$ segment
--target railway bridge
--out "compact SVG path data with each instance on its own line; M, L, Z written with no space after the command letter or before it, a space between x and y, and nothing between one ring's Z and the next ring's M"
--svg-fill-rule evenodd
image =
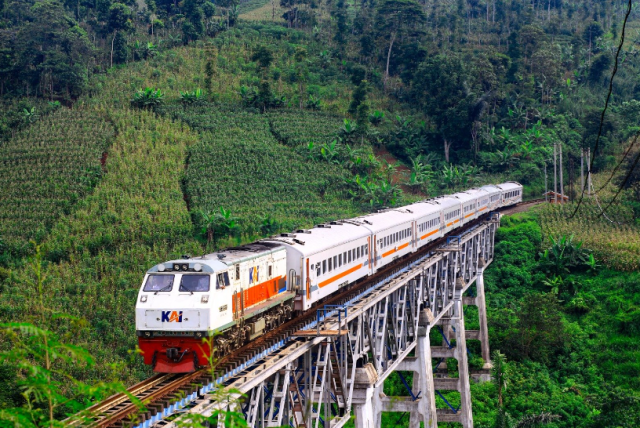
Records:
M494 213L489 219L466 230L458 236L449 236L444 243L342 303L319 308L315 319L291 334L289 338L239 364L188 395L136 425L140 428L155 427L171 428L179 425L178 421L188 422L194 413L210 416L222 410L241 411L251 427L341 427L354 416L357 428L380 428L382 412L396 412L399 419L408 417L410 427L436 428L440 422L457 422L466 428L473 426L470 386L467 339L480 340L485 367L475 375L488 379L490 365L483 271L493 259L495 230L499 227L499 213ZM396 371L406 387L406 397L384 395L384 383ZM479 330L465 329L464 310L469 305L478 306ZM458 377L448 377L446 367L447 358L457 359ZM459 404L448 403L441 391L459 391ZM222 388L241 392L235 400L220 400ZM464 295L475 284L475 297ZM437 347L429 337L438 334Z

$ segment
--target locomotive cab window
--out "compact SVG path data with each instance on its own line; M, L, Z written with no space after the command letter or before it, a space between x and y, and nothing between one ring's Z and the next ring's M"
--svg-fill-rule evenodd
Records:
M179 291L184 292L204 292L209 291L210 287L210 275L183 275L180 284ZM227 272L218 274L218 284L217 288L221 288L229 285L229 277Z
M149 275L146 282L143 290L153 292L170 292L172 289L174 279L174 275Z

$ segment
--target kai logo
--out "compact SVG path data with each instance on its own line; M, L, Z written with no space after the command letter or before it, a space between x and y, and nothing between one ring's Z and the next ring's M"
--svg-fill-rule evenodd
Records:
M258 283L259 279L259 268L257 265L256 267L250 268L249 271L249 284L251 284Z
M162 319L161 317L162 322L177 322L181 323L182 321L183 315L183 311L162 311Z

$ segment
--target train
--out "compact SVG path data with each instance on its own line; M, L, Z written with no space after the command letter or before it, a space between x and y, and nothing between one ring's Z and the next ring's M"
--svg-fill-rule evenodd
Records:
M522 202L523 188L517 181L500 184L489 185L352 218L328 222L290 233L284 233L247 244L196 257L185 256L155 265L147 271L138 294L135 313L138 344L145 363L159 373L179 373L190 372L209 364L212 359L226 355L285 322L319 304L348 285L374 274L382 268L496 209Z

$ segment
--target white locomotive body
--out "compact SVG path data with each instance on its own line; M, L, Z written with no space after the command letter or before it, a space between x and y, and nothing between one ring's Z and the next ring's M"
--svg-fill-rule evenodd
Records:
M154 266L145 275L136 306L136 328L145 362L160 372L180 372L191 371L204 364L212 354L223 355L274 328L291 317L294 311L301 313L321 303L342 288L366 277L438 239L496 209L521 202L523 188L519 183L508 182L497 185L490 185L358 217L321 224L311 229L303 229L196 258L185 257Z

